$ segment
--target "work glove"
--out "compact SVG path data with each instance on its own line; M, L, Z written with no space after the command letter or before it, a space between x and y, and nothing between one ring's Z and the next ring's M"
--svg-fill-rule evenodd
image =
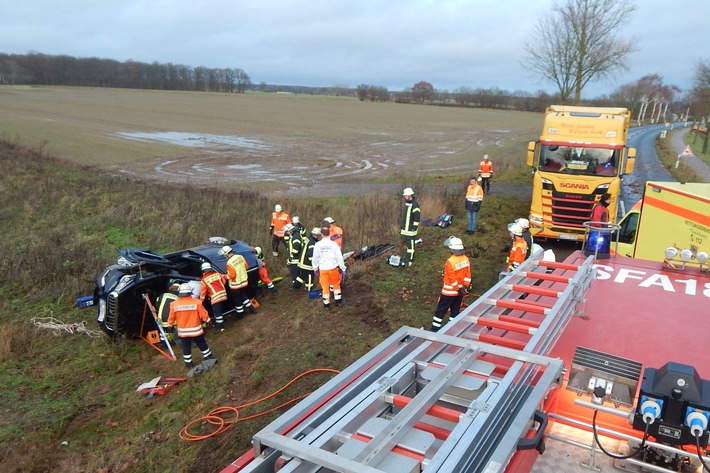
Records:
M509 253L511 249L511 245L507 245L500 250L500 254L507 254Z
M341 271L341 281L344 280L345 280L346 276L346 270L344 269L342 270Z
M466 296L469 292L469 288L465 286L461 286L458 291L460 296Z

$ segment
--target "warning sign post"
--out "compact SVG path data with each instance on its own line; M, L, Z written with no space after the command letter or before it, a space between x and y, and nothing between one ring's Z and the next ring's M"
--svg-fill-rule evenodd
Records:
M675 166L676 170L678 168L680 160L681 157L685 157L694 156L694 155L689 145L686 145L686 146L683 151L679 154Z

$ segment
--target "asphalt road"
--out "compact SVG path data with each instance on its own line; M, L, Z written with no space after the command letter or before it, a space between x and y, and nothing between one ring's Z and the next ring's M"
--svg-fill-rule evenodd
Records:
M635 166L633 172L623 178L621 193L620 215L624 215L632 206L642 198L646 181L675 181L661 163L655 151L655 138L667 127L663 124L632 128L629 133L628 146L637 149Z

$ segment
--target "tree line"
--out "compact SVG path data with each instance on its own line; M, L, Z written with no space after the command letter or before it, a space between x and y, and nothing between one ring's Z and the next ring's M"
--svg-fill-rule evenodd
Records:
M239 68L220 68L194 67L170 63L146 63L129 60L124 62L93 57L87 58L79 58L66 55L49 55L36 52L32 52L22 55L0 53L0 84L105 87L220 92L243 93L251 86L251 80L247 73Z

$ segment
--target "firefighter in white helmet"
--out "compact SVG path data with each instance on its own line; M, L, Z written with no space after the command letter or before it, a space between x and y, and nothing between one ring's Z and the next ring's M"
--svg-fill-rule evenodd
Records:
M237 316L241 318L244 314L245 308L251 313L257 313L247 294L248 285L249 283L247 270L249 269L248 264L242 255L235 254L231 246L227 245L220 249L219 253L227 258L226 266L228 279L228 284L230 291L229 295L233 300Z
M193 341L197 345L205 359L215 359L205 339L202 323L209 323L210 319L209 315L200 300L192 297L192 289L189 284L184 283L179 286L178 299L171 303L168 321L170 325L177 325L178 331L183 350L183 357L184 363L187 368L192 368L192 345Z
M530 231L530 224L528 219L524 218L519 218L515 220L516 224L520 225L523 230L522 235L528 247L528 251L526 255L526 259L530 257L532 253L533 243L534 243L533 238Z
M523 236L523 228L518 223L512 223L508 225L508 229L511 239L513 240L507 260L507 271L510 272L516 269L526 258L528 250L528 246Z
M225 330L224 325L224 320L225 306L228 300L226 288L227 279L225 275L215 270L209 262L204 262L201 266L201 270L203 274L201 281L201 289L200 296L203 300L208 296L212 309L217 332L222 332Z
M292 224L289 214L283 211L283 207L279 204L276 204L273 211L270 224L270 232L272 235L272 249L274 257L279 255L279 245L283 242L285 246L284 237L285 233L283 228L287 224Z
M330 296L332 287L333 297L337 306L343 305L342 297L341 282L345 277L346 273L346 268L340 248L334 241L329 238L330 229L322 226L321 230L322 238L313 246L312 266L321 286L323 305L325 309L330 309Z
M464 253L464 247L461 239L451 236L445 242L446 246L450 249L451 255L447 260L443 272L443 285L437 306L432 321L431 331L437 332L442 326L446 313L450 311L450 319L455 318L460 312L461 305L464 297L470 291L472 280L471 275L470 260Z
M421 211L413 189L408 187L403 190L403 196L405 201L402 222L399 233L403 236L406 248L406 254L401 266L411 266L414 258L415 248L415 242L420 223Z
M264 259L262 248L256 245L253 250L257 259L258 271L261 282L274 294L277 294L277 289L273 282L269 277L265 262L263 261L263 257Z

